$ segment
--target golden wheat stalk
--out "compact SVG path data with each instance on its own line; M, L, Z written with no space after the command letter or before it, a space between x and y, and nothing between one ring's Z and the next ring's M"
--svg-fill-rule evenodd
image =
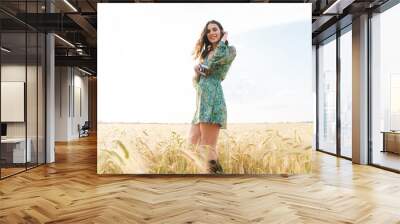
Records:
M122 125L106 124L99 124L98 139L98 173L203 173L206 169L207 148L189 146L182 136L186 135L188 126L183 125L127 124ZM217 145L219 160L223 167L225 173L247 173L251 174L270 173L285 173L289 174L298 173L306 173L311 171L311 147L312 125L295 124L265 126L259 125L237 125L228 130L221 130Z

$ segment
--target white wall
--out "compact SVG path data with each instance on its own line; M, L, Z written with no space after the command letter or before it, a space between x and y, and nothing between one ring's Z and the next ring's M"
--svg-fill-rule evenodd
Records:
M88 121L88 78L87 76L83 77L79 71L75 69L74 72L74 80L73 84L75 93L75 95L71 98L75 100L75 102L71 102L71 105L75 105L74 106L71 111L72 111L71 128L72 126L71 132L71 136L72 134L73 138L79 138L78 128L78 124L83 125L85 121Z
M25 65L19 65L15 64L13 65L2 65L1 68L1 81L18 81L25 82L26 69ZM7 137L25 137L25 122L7 122ZM28 67L28 74L32 74L29 71L33 68L29 66ZM2 108L3 111L7 108Z
M70 81L69 69L66 67L56 67L55 70L55 141L64 141L68 140L68 123L69 111L68 112L69 105L68 101L69 99L68 93L70 91L68 90Z
M27 107L28 137L33 137L29 135L33 133L36 138L36 124L37 118L36 109L37 105L36 98L36 79L35 81L36 73L36 66L29 66L25 67L25 65L10 64L8 65L2 65L1 70L1 81L4 82L11 81L26 82L25 77L27 73L28 83L29 87L27 89ZM26 122L7 122L7 137L25 137L25 130ZM8 108L2 108L2 110L6 110Z
M82 75L85 75L75 68L69 67L56 67L56 81L55 85L56 89L55 94L55 118L56 122L55 141L67 141L79 138L78 128L78 124L83 125L88 119L88 77ZM81 113L79 108L81 105Z

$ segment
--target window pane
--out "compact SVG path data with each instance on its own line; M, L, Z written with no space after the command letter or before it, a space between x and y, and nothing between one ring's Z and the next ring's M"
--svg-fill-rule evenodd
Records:
M392 8L380 14L376 14L372 19L372 44L373 48L372 63L372 113L371 111L372 119L372 163L398 170L400 170L400 133L391 133L391 131L400 131L400 113L399 109L400 95L400 65L399 61L400 55L400 34L398 31L398 21L400 21L400 3Z
M319 149L332 153L336 153L336 42L334 38L333 40L323 45L320 45L318 55L319 60L318 61L319 65L318 78L318 89L319 97L318 95L319 119Z
M341 67L340 88L340 107L341 115L340 113L341 127L341 155L351 158L352 156L352 35L351 30L340 37L340 61Z

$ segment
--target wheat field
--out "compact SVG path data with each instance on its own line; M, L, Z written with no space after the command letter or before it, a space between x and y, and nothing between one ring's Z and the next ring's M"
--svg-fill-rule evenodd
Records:
M199 174L206 173L205 148L198 147L187 143L187 138L190 124L144 124L122 123L98 123L97 174ZM268 123L266 124L229 124L228 129L221 129L218 140L217 148L220 162L226 174L302 174L311 172L311 158L312 152L311 145L313 128L312 123Z

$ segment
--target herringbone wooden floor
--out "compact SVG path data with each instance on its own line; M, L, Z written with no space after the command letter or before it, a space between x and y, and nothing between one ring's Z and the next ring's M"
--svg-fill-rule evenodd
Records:
M368 166L352 165L350 161L340 159L321 153L314 153L313 175L299 175L286 177L278 176L267 176L203 177L193 176L189 177L163 176L154 177L138 176L97 176L96 171L96 138L91 137L66 144L57 144L56 151L57 163L40 167L7 179L0 181L0 223L179 223L372 223L400 223L400 175Z

